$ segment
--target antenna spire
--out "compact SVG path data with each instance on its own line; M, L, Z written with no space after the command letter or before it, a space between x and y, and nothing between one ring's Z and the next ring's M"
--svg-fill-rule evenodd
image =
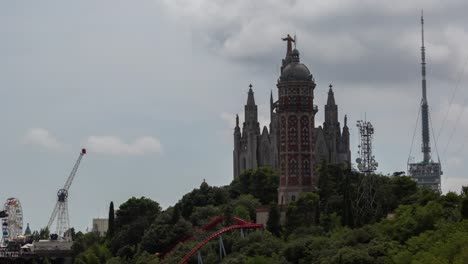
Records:
M422 40L421 48L421 63L422 85L422 95L421 108L422 120L421 118L422 124L422 151L424 155L424 161L427 162L431 160L431 155L429 123L429 108L427 100L426 76L425 48L424 43L424 23L423 12L421 9L421 42Z
M421 23L422 39L422 47L424 47L424 21L423 14L423 10L421 10Z

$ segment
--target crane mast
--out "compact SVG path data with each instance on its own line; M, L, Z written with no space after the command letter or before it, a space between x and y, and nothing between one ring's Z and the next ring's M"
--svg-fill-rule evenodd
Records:
M55 234L60 238L71 241L70 233L66 232L70 229L68 209L68 191L72 183L80 164L83 157L86 153L86 149L82 149L76 162L68 178L64 185L64 187L57 192L57 202L50 218L47 226L50 231L51 227L55 220L57 220L56 225L56 230Z

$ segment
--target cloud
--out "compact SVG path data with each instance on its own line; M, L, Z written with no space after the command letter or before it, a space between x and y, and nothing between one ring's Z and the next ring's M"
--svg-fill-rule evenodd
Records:
M209 50L229 60L251 68L264 69L270 67L278 67L281 59L278 54L284 55L284 44L279 40L287 33L297 33L298 39L297 46L301 53L301 60L307 64L314 74L317 68L323 71L322 77L333 77L352 82L394 83L411 79L418 70L420 38L419 11L424 8L426 15L426 43L430 68L438 78L447 80L453 72L457 72L467 54L463 45L468 37L467 31L456 24L466 20L465 14L459 10L466 10L467 4L461 0L448 3L433 0L411 2L398 0L387 3L366 0L360 1L278 0L260 1L243 0L233 1L185 0L166 0L162 2L168 13L174 17L181 18L190 26L193 43L200 43L204 50ZM446 19L448 13L452 19Z
M113 136L90 136L86 141L85 145L88 151L97 153L115 155L131 156L140 155L144 155L154 153L162 153L162 147L160 142L157 138L151 137L142 137L138 138L132 143L124 143L120 138Z
M64 147L63 146L53 135L52 136L48 130L41 128L31 128L22 139L22 143L28 145L33 145L40 146L47 149L52 150L56 150L54 151L60 150Z

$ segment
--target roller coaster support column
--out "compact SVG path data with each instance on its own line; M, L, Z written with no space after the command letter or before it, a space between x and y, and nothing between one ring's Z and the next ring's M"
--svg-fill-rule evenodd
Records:
M219 248L220 260L224 259L223 258L223 253L225 258L226 254L227 256L225 249L223 241L222 236L219 236L220 240L219 241Z
M202 256L201 255L201 251L198 251L198 264L203 264Z

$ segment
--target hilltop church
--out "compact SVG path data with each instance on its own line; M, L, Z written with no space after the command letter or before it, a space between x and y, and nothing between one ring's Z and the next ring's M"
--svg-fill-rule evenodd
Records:
M335 101L332 85L329 86L327 102L324 108L325 121L322 126L315 127L315 117L319 108L313 104L315 80L306 65L300 62L299 51L291 46L296 41L288 35L283 40L287 42L286 57L282 60L281 73L277 83L278 93L278 101L274 101L272 92L270 98L270 127L264 126L261 131L258 119L258 111L253 92L252 85L249 86L246 105L244 106L245 116L241 131L238 115L236 118L236 125L234 129L233 173L235 179L244 171L248 169L256 169L262 166L270 166L280 171L280 182L278 204L282 205L295 200L301 192L311 191L315 189L317 181L313 171L314 165L324 161L330 164L343 164L350 167L351 159L349 132L346 115L344 119L343 129L338 119L338 107Z

